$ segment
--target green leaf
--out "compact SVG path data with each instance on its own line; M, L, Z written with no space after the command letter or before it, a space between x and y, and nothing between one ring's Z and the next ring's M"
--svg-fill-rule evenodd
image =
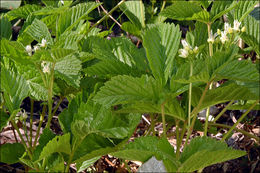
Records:
M253 65L251 61L241 60L243 61L234 60L226 63L220 67L214 72L213 76L216 76L217 79L228 79L241 81L245 81L249 82L258 81L259 83L260 79L259 72L254 64Z
M129 66L134 69L139 69L137 70L143 71L147 70L147 62L145 57L145 53L143 49L138 49L129 39L121 37L119 38L112 38L111 40L103 39L95 37L90 38L95 39L92 44L93 49L93 53L96 54L97 58L101 60L114 60L119 61Z
M1 70L1 88L3 89L4 93L4 95L5 103L8 109L11 113L15 110L20 108L20 106L24 98L28 96L28 92L29 88L27 83L25 79L21 76L2 67Z
M181 153L180 162L182 163L178 170L180 172L192 172L203 168L210 165L222 162L240 157L246 154L246 152L244 151L234 150L230 148L228 148L227 144L208 137L195 137L190 143L184 150L182 154Z
M248 88L244 86L240 86L234 83L232 83L227 85L221 86L215 89L209 90L206 94L202 104L200 107L200 110L202 110L210 106L222 103L233 100L255 100L259 99L257 95L256 97L255 93L252 93ZM197 99L193 99L195 100L192 100L192 103L195 107L198 103L198 101ZM196 94L200 93L199 91L194 88L194 92L192 93ZM196 96L195 96L191 98L196 98Z
M133 24L134 23L128 22L124 22L121 27L121 29L122 29L127 32L128 32L133 35L138 36L140 39L141 35L140 37L141 34L140 29Z
M199 59L192 62L188 62L182 65L178 68L177 73L173 76L171 80L173 80L180 83L187 83L202 82L207 83L209 80L209 75L206 68L205 64L203 60L202 60ZM192 76L190 76L190 67L192 64Z
M140 29L145 27L145 10L144 5L142 1L127 1L120 5L120 8L132 23L140 30Z
M0 146L0 148L1 158L0 156L0 161L4 163L11 164L19 162L19 158L24 154L25 150L22 144L18 143L10 144L11 143L7 143Z
M69 9L64 11L60 16L58 20L57 27L58 25L57 33L58 38L60 35L66 31L70 31L83 19L93 10L98 6L99 6L99 4L94 2L89 2L87 3L81 3L76 5Z
M59 48L72 49L77 50L78 48L78 44L77 44L79 40L80 40L85 36L77 33L79 32L73 31L67 31L69 32L64 32L55 43L55 47Z
M30 58L26 52L24 47L19 42L6 40L7 39L2 39L1 42L1 56L4 56L11 59L12 60L18 63L27 65L28 64L33 64Z
M81 61L74 55L71 54L63 58L59 59L55 65L55 75L57 75L57 77L67 82L67 84L76 88L78 88L80 83L80 73L79 75L81 68Z
M81 101L82 103L82 97L81 99L80 95L77 95L69 104L68 108L63 111L62 112L59 116L58 118L63 132L66 133L71 132L71 122L73 121L74 115L78 112L78 108L79 108Z
M143 33L143 45L145 48L150 67L155 78L161 82L164 86L166 84L173 70L175 57L178 51L181 36L181 32L180 31L179 26L175 26L174 24L164 23L165 24L153 25Z
M260 55L260 50L259 46L260 42L260 21L257 20L253 17L249 15L242 21L242 25L246 27L246 32L241 34L241 37L245 43L252 47L258 55L259 57Z
M36 148L33 153L33 157L32 160L34 161L38 160L41 153L43 149L48 143L50 141L56 136L50 129L46 128L42 131L44 132L40 135L39 141L39 145L36 146Z
M205 23L200 22L196 22L195 25L195 29L193 31L189 32L188 33L187 31L186 40L192 47L198 46L198 47L202 45L207 43L208 36L207 31L207 25L203 24Z
M72 126L72 133L80 138L83 138L89 134L93 133L104 137L113 138L123 139L127 137L132 130L136 127L138 120L140 120L140 116L135 114L125 115L120 115L120 117L118 117L118 115L112 113L110 109L92 101L88 101L87 104L81 104L78 110L78 112L75 117L74 115Z
M38 160L42 160L42 159L47 157L54 153L65 153L69 155L71 154L70 138L70 134L68 133L66 134L61 136L57 136L47 143L43 149Z
M192 17L193 15L197 13L202 12L203 9L197 4L192 2L182 1L176 1L170 6L163 10L163 11L159 14L168 18L179 20L193 20Z
M0 131L2 131L2 129L6 126L7 126L8 121L10 116L5 112L1 109L0 112L1 119L0 124Z
M161 114L161 105L159 104L155 104L151 102L142 102L138 101L135 103L127 105L120 109L115 112L118 113L156 113ZM163 112L167 115L172 116L176 118L181 120L185 120L185 116L186 116L183 110L180 105L175 98L173 99L171 99L171 101L166 102L165 107L165 112Z
M147 160L153 156L155 156L159 160L170 160L176 171L180 163L176 160L174 150L167 140L163 138L161 139L156 138L158 137L146 136L148 137L144 137L136 138L134 142L131 142L122 149L119 151L110 154L116 157L125 159L130 160L137 160L143 162L147 161Z
M125 64L120 61L114 60L110 59L112 60L104 60L93 65L85 69L84 72L89 75L96 75L100 77L101 76L105 76L103 77L110 76L123 75L140 76L141 72L136 69L131 68L131 67L126 64Z
M137 101L141 101L139 102L145 101L154 102L158 102L161 96L163 90L160 84L153 77L149 77L144 75L143 76L139 78L135 78L130 76L122 75L124 76L118 76L114 77L109 81L105 83L105 87L104 85L93 99L97 101L101 104L106 105L114 105L122 103L133 103Z
M255 100L249 100L247 101L245 102L247 103L242 104L239 102L236 103L228 107L228 110L248 110L255 102ZM260 105L259 103L251 110L260 110Z
M244 20L247 15L249 15L250 12L253 11L256 4L260 2L256 1L252 0L253 1L240 1L238 2L238 6L232 11L234 11L233 14L234 19L236 19L240 21L240 22Z
M213 4L212 8L210 12L211 20L209 20L213 23L214 21L230 11L235 8L238 4L236 1L228 0L226 1L214 1Z
M6 17L1 17L0 20L0 28L1 26L0 31L0 39L5 38L9 40L11 39L12 33L12 28L11 30L12 25L11 24Z
M257 20L259 21L260 19L259 15L260 17L260 7L259 6L255 8L254 9L250 14L252 16Z
M27 4L23 6L14 10L9 11L6 15L10 21L15 19L18 18L26 19L29 15L36 11L40 10L42 7L38 5L32 4L33 5L29 4Z
M94 157L88 160L84 161L81 163L76 163L77 171L80 172L81 172L85 170L96 162L101 156L96 156L98 157Z
M45 39L47 41L47 45L51 45L53 44L53 40L46 25L41 21L37 19L35 19L31 25L26 28L24 32L25 32L29 35L35 40L40 43L41 43L42 39Z

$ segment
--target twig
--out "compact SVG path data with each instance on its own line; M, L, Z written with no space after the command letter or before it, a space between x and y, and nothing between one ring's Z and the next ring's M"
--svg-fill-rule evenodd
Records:
M101 8L113 21L121 28L122 25L115 19L114 19L112 15L110 15L102 5L101 3L100 6ZM101 2L98 0L95 1L99 3ZM98 9L99 9L99 8L98 7Z

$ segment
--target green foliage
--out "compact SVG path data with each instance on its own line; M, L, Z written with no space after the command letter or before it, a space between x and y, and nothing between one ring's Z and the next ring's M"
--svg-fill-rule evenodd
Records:
M0 39L5 38L9 40L11 39L12 33L11 26L12 28L11 24L6 17L1 17L0 20L0 28L1 26L0 31Z
M160 81L162 85L166 84L174 69L174 60L176 55L178 51L181 34L179 30L179 26L175 26L174 24L170 24L164 23L166 24L162 24L154 25L150 27L144 32L143 37L143 44L146 50L147 58L149 62L150 67L155 78L156 79Z
M20 157L24 154L25 150L22 144L18 143L10 144L11 143L8 143L1 145L0 150L1 155L0 160L1 162L9 164L17 163L18 162Z
M109 14L114 17L119 13L120 22L124 20L121 29L138 37L138 46L133 44L131 40L125 37L124 33L119 37L109 39L105 38L116 29L111 25L108 13L92 25L97 18L93 10L101 4L93 2L84 3L69 1L50 1L42 0L43 6L27 4L1 15L1 106L1 130L10 121L15 122L23 100L27 97L34 100L43 102L44 107L38 128L39 132L48 109L48 122L40 137L36 137L35 146L26 145L30 143L25 139L19 144L5 144L1 146L1 162L9 163L22 162L37 172L68 172L70 164L76 163L77 171L81 172L102 156L108 154L128 160L138 160L144 163L153 157L162 162L168 172L191 172L201 170L207 166L243 156L245 152L228 148L224 142L217 141L208 137L198 137L194 139L187 145L192 129L208 131L207 123L198 123L195 113L214 105L232 101L236 102L229 109L259 109L259 65L249 60L241 60L240 54L245 51L238 48L237 41L241 37L259 57L259 20L249 15L255 7L256 1L174 1L171 6L161 8L158 16L159 3L147 4L143 1L128 1L119 3ZM161 120L163 124L163 137L150 136L150 131L143 137L135 138L133 142L128 142L140 121L141 117L144 113L151 115L151 130L154 136L154 124ZM56 115L58 106L54 108L53 96L57 96L62 100L67 99L70 105L60 113L58 117L63 135L57 136L49 129L52 116ZM184 150L180 154L182 135L176 133L177 144L176 153L166 138L167 129L174 125L177 129L188 130ZM208 43L210 29L215 32L223 26L223 20L217 20L227 14L229 24L233 27L233 31L225 24L228 40L224 43L223 33L218 32L218 36L214 35L214 41ZM13 24L23 27L19 32L17 41L10 41L12 33L11 29ZM243 22L237 31L234 26L234 19ZM175 23L188 25L188 33L182 33L183 28ZM95 27L105 24L112 29L108 31ZM221 80L226 81L218 87L214 84ZM187 46L185 41L181 41L182 34L186 36ZM163 23L166 17L172 19L167 23ZM190 123L193 117L196 124ZM119 11L112 13L119 6ZM208 133L215 133L211 129ZM254 104L256 108L250 108ZM185 22L175 22L179 20Z
M40 160L52 154L53 153L57 153L55 152L62 153L71 154L70 139L70 134L68 133L66 134L61 136L57 136L55 137L46 144L42 150L41 155L40 153L39 160Z
M248 45L252 46L255 51L258 55L259 57L260 53L259 45L260 41L260 34L259 36L260 28L260 22L251 16L249 14L242 22L242 26L243 24L246 28L246 32L244 33L242 33L241 37Z
M243 151L234 150L230 148L228 148L226 143L217 141L213 139L206 137L198 137L193 139L187 147L186 147L181 155L180 159L181 165L178 169L178 171L183 172L192 172L200 169L210 165L226 161L226 160L230 160L244 155L247 154Z
M124 2L120 7L120 8L129 19L134 25L133 27L137 27L140 30L145 27L145 10L144 5L142 1L126 1L128 2Z
M37 5L33 5L27 4L28 5L21 6L21 7L8 12L6 15L10 21L15 19L18 18L26 19L29 15L36 11L40 10L42 7Z
M58 26L57 33L57 37L58 37L63 33L66 31L70 31L75 27L76 27L80 20L86 18L89 13L96 8L99 4L93 2L90 2L86 3L81 3L67 10L60 14L57 25Z
M26 28L24 32L25 32L35 40L40 43L41 43L42 39L45 39L47 41L47 45L52 45L53 43L53 41L50 33L49 32L49 31L46 25L41 21L37 19L35 19L32 24L28 27Z
M80 77L79 73L81 69L81 61L74 55L68 55L61 59L59 59L55 65L55 74L57 74L57 77L64 80L70 85L76 88L79 87L80 79Z
M5 103L8 109L11 113L15 110L20 108L20 106L24 98L28 96L28 92L29 88L27 83L25 79L21 76L2 67L1 70L1 89L3 89L4 93L4 97Z

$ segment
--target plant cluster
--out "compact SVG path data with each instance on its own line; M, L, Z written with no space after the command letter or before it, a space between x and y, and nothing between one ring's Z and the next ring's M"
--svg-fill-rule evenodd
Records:
M30 171L51 172L68 172L71 163L76 163L78 173L86 169L102 156L107 154L124 159L145 162L154 156L163 163L163 168L169 172L184 172L201 171L207 166L243 156L247 152L227 147L225 140L236 130L255 139L259 144L259 138L235 127L241 122L251 110L259 109L259 59L254 63L250 60L241 59L240 55L252 50L259 56L259 21L251 15L258 1L174 1L170 3L163 1L160 10L156 1L151 1L151 5L144 4L141 0L129 1L122 0L94 24L90 23L92 13L98 8L103 7L101 2L54 1L42 0L43 6L35 4L28 4L1 14L1 130L10 122L19 135L21 142L1 145L1 162L10 163L20 162L29 167ZM96 27L109 18L116 9L130 19L119 26L127 33L137 37L139 46L134 45L128 37L124 36L106 39L111 30L103 31ZM145 112L151 116L150 128L153 133L128 142ZM247 110L232 127L215 123L227 109ZM57 116L62 129L63 135L55 135L51 130L51 121L61 102L66 98L69 102L68 108ZM42 101L42 107L38 129L35 137L32 136L33 110L35 101ZM214 119L210 119L210 107L215 104L230 103ZM221 142L207 136L213 132L215 127L227 128L228 132L223 136ZM176 150L171 146L167 139L167 130L173 126L177 127L174 134L177 141ZM29 97L31 101L30 117L20 107L24 99ZM11 28L14 22L22 27L16 40L12 40ZM195 124L199 124L204 136L190 139L193 130L198 130ZM157 137L154 130L155 122L162 122L163 134ZM189 30L183 39L179 23L189 23ZM199 122L197 114L206 108L205 123ZM21 135L19 121L26 132L26 138ZM59 98L58 104L53 108L54 96ZM30 122L30 128L27 132L26 122L27 116ZM39 132L46 118L46 125L42 133ZM220 80L225 80L225 84L217 85ZM241 46L240 42L246 43L248 47Z

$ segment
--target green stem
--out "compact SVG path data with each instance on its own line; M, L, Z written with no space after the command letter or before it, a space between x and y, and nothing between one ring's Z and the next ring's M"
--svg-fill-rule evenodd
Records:
M53 117L58 109L64 98L65 97L61 96L60 97L59 101L55 107L53 112L52 113L52 117Z
M191 114L192 116L193 114L193 117L191 125L188 129L188 134L187 134L185 142L184 147L186 146L189 138L193 130L193 126L194 127L197 116L198 113L203 100L204 100L206 93L208 90L211 83L212 82L208 82L203 92L198 104L193 110Z
M188 126L190 126L191 112L191 106L192 92L192 82L190 82L189 85L189 99L188 103L189 101L188 106ZM191 61L190 66L190 78L192 76L193 72L193 65Z
M14 121L12 120L10 120L10 121L12 125L16 130L21 140L24 147L27 151L28 155L29 155L30 159L32 159L32 155L31 152L27 146L25 141L24 140L20 131L18 127Z
M33 117L33 112L34 104L34 100L30 98L31 107L30 116L30 143L29 141L31 148L33 146L32 143L32 131Z
M258 99L247 111L243 114L242 115L237 121L229 130L222 139L223 142L231 133L236 127L245 117L258 103L259 101Z
M104 16L99 20L91 27L90 28L87 32L86 35L94 28L97 26L103 21L107 18L107 16L111 15L119 6L125 2L125 0L122 0L113 8Z
M208 124L208 120L210 112L210 107L207 107L206 114L206 119L204 129L204 136L207 136ZM209 52L211 58L213 55L213 45L210 41L209 44ZM208 32L208 38L212 37L211 34L211 23L209 23L207 24ZM209 87L209 90L212 89L212 82Z
M77 149L77 148L81 143L83 139L78 140L78 138L75 138L75 140L73 144L72 150L70 155L69 160L67 163L67 165L65 171L65 172L69 172L70 165L74 156L74 154Z
M214 118L213 123L214 123L225 113L229 106L233 104L234 102L234 100L231 100L225 108Z
M209 43L209 52L211 58L213 55L213 44L211 43ZM211 23L209 23L207 24L208 32L208 38L212 37L211 36Z
M182 129L181 134L179 139L178 140L177 138L177 148L176 151L177 149L176 154L177 160L180 156L180 149L184 136L184 135L186 131L187 122L185 121L183 126ZM179 142L178 141L179 140Z
M259 144L260 138L245 131L237 128L234 128L234 130L243 134L246 136L248 136L248 137L256 139L256 140ZM226 124L213 123L209 122L209 126L221 127L231 129L232 127L233 126L224 125Z
M162 10L164 9L166 4L166 0L163 0L163 3L160 11L164 11Z
M153 114L149 115L151 116L151 123L152 135L155 136L155 115Z
M166 128L165 115L165 109L164 104L165 104L164 102L161 106L162 119L163 127L163 135L166 139L167 137L166 132Z
M204 131L204 136L207 136L208 125L208 121L210 113L210 107L208 107L206 111L206 117ZM212 82L209 87L209 90L213 89L212 88Z
M52 106L53 102L52 98L53 94L53 90L54 76L54 69L55 65L53 62L53 65L51 69L50 78L50 82L48 88L48 117L47 128L50 128L51 121L53 116L52 113Z
M37 130L34 143L33 148L37 147L36 146L39 135L40 129L42 125L43 122L46 109L46 105L44 105L43 108L42 114L41 115L39 124Z

